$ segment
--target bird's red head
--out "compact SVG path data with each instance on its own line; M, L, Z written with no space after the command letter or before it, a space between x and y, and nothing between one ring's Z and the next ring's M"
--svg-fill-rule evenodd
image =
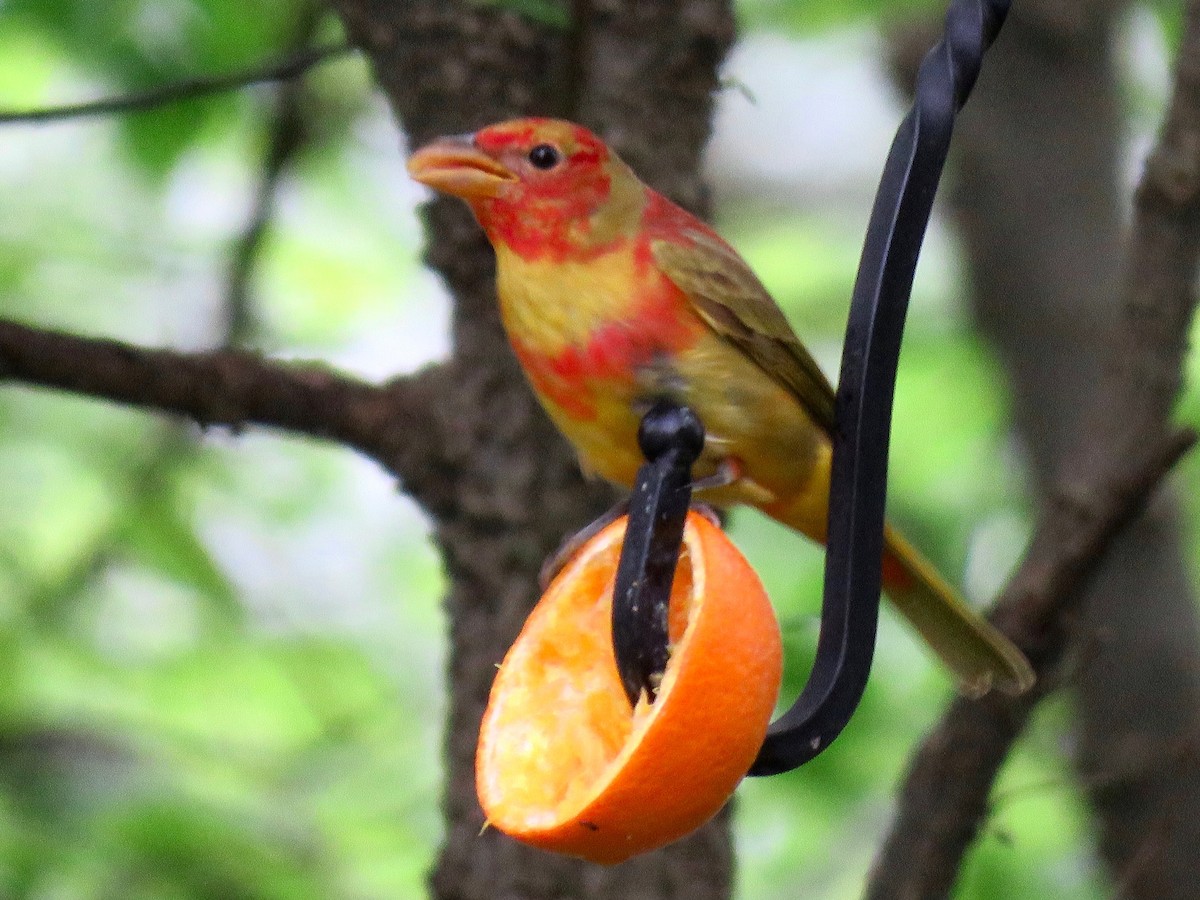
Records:
M415 152L408 163L410 175L432 188L467 200L494 244L503 242L519 252L542 252L569 244L578 245L612 237L614 230L601 221L614 193L629 195L631 186L641 187L632 173L596 135L581 126L561 120L529 118L494 124L471 134L438 139Z

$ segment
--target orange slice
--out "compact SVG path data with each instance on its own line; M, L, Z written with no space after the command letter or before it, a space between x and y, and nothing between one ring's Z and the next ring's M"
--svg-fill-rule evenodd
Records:
M670 657L654 704L643 699L631 710L618 676L611 643L611 599L625 520L614 522L584 546L547 589L499 669L482 723L476 759L477 792L489 824L522 842L602 863L615 863L682 837L707 821L722 807L750 766L762 742L779 689L782 663L781 640L774 612L755 572L721 530L694 512L688 518L669 608Z

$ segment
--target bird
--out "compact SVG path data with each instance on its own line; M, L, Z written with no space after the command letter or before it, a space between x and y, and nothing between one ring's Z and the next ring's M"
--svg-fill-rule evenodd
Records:
M467 203L495 251L497 296L502 323L516 357L542 407L577 452L582 470L630 488L643 461L637 438L640 420L656 401L666 400L692 408L705 428L704 446L693 470L698 498L718 508L747 504L819 543L826 539L835 391L760 280L735 250L706 223L645 184L599 136L579 124L550 118L521 118L488 125L472 133L437 138L411 154L407 170L416 181ZM882 562L884 594L953 674L960 692L976 698L993 689L1016 696L1032 687L1035 673L1019 649L959 596L934 567L889 523Z

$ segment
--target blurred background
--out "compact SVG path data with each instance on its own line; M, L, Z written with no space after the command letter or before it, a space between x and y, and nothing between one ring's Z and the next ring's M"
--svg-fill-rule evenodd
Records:
M439 606L442 575L421 514L375 464L337 447L261 431L208 430L107 404L6 383L0 390L0 898L420 897L438 843L445 626ZM446 352L448 300L420 263L419 188L404 175L405 144L360 59L347 55L311 71L301 99L305 139L270 195L271 217L249 268L233 261L253 216L280 88L268 85L127 115L0 127L0 316L37 326L190 350L236 342L281 358L316 359L374 381L415 369ZM904 106L886 70L888 27L940 3L859 4L749 0L739 4L743 38L729 59L708 164L717 224L771 289L827 372L835 373L854 269L879 169ZM892 514L975 603L991 601L1030 535L1032 508L1022 447L1008 435L1006 387L997 362L972 328L963 301L961 252L951 228L935 220L918 275L898 387L891 485ZM788 776L748 782L739 790L737 898L856 897L889 815L894 787L913 746L951 696L950 683L887 612L873 677L859 714L833 750ZM199 74L233 71L276 56L294 37L297 4L224 0L0 0L0 112L135 91ZM1072 742L1064 700L1047 702L1003 773L985 833L965 866L958 896L1092 898L1108 895L1069 762ZM789 653L785 701L800 691L815 638L822 555L756 514L740 510L731 520L734 538L759 569L778 608ZM1135 5L1121 36L1130 187L1165 105L1178 11ZM1175 476L1190 522L1196 521L1200 463L1190 459ZM247 303L231 311L229 283L248 274ZM318 43L342 40L330 16L318 25ZM1200 395L1189 391L1180 417L1196 422Z

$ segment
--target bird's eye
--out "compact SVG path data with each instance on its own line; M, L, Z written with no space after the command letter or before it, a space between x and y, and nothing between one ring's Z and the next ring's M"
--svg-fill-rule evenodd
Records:
M539 144L529 151L528 158L531 164L536 168L544 170L551 169L561 161L561 154L556 148L549 144Z

